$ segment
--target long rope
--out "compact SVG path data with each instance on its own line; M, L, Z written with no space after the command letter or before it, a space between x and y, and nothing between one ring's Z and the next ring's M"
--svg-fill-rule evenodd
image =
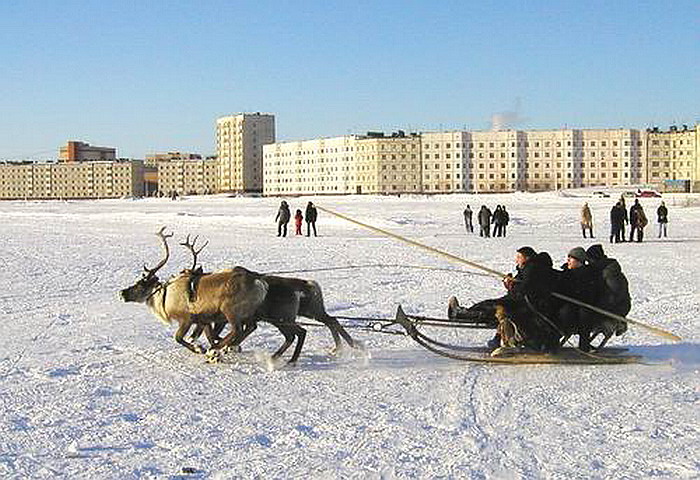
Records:
M386 230L381 229L358 221L349 217L318 205L315 206L320 210L330 214L349 222L403 242L445 257L456 262L465 264L477 269L484 271L498 278L502 279L507 275L505 274L471 261L461 258L449 253L421 243ZM552 295L566 301L586 308L595 312L613 319L635 325L650 331L660 336L676 341L682 341L681 337L665 330L645 323L615 314L556 292L552 292Z

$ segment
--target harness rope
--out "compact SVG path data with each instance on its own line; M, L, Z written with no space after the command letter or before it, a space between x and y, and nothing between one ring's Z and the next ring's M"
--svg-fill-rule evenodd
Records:
M358 221L349 217L318 205L315 206L320 210L354 224L392 238L399 240L403 242L445 257L456 262L465 264L477 269L484 271L503 280L506 274L449 253L402 236ZM672 333L657 327L649 325L639 321L624 317L556 292L552 292L552 295L563 300L591 310L595 312L613 319L635 325L648 330L657 335L676 341L682 341L681 337Z

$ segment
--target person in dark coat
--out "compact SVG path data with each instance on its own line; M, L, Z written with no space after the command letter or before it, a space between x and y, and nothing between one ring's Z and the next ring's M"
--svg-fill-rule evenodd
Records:
M317 236L316 226L317 214L317 210L311 201L309 201L306 208L305 214L305 218L307 225L307 232L306 237L310 236L311 229L315 237Z
M480 237L490 237L490 229L492 213L488 207L483 204L478 215L478 219L480 227Z
M517 273L514 277L509 275L504 278L504 285L509 293L500 300L505 310L496 314L499 323L498 334L502 347L527 347L541 351L555 351L559 346L560 330L554 321L555 308L556 304L551 294L558 280L552 267L551 257L545 252L536 253L531 247L522 247L516 251L516 265Z
M469 207L471 206L467 204L467 205L463 212L466 231L470 233L473 233L473 228L472 217L473 213L471 208Z
M566 296L588 304L594 304L599 295L595 272L587 262L587 252L581 247L575 247L567 254L567 261L563 266L555 291ZM567 301L563 300L559 304L557 315L557 322L563 332L570 334L577 334L579 338L579 349L586 351L590 350L590 332L595 320L595 316L590 310Z
M659 226L659 232L658 237L661 238L663 232L663 237L667 237L668 212L667 208L662 200L661 204L657 210L657 219Z
M630 208L629 220L630 226L630 232L629 241L632 243L635 231L637 232L637 242L642 242L643 238L643 228L647 225L648 221L641 205L638 199L635 199L635 203Z
M502 205L502 213L503 219L501 231L503 237L506 237L506 234L507 226L509 223L510 218L505 206L506 205Z
M624 226L624 218L626 214L620 202L617 202L612 208L610 214L611 233L610 238L610 243L620 243L622 240L621 236Z
M493 213L492 218L493 229L492 234L493 237L501 237L501 227L502 219L501 206L497 205Z
M278 230L277 237L282 236L286 237L287 233L287 225L290 220L291 216L290 210L288 205L286 201L282 201L277 213L275 220L278 225Z
M601 244L595 244L587 249L587 254L591 267L594 272L594 278L598 285L597 291L599 294L594 305L606 311L624 317L628 314L631 308L631 300L628 281L623 272L617 260L607 257ZM627 323L602 315L594 316L591 330L589 336L591 342L597 335L602 333L604 337L598 348L602 348L613 334L620 335L627 330Z
M627 211L626 202L624 196L621 195L619 202L622 210L622 216L623 220L621 224L620 235L621 241L622 243L626 242L626 230L625 225L629 223L629 219Z

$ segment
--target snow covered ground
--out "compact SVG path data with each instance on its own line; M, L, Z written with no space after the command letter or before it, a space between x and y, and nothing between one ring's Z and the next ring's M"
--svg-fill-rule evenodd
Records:
M454 293L466 304L503 293L497 279L320 212L319 238L276 238L274 219L279 199L203 197L171 201L163 199L62 202L3 202L0 206L0 402L0 478L14 478L690 478L700 477L700 290L700 199L686 196L664 197L669 207L669 239L657 240L655 222L646 229L648 240L641 244L607 244L609 198L583 198L550 193L479 196L325 197L311 199L323 206L503 272L512 270L514 250L524 244L549 252L558 264L572 246L591 244L581 238L578 220L583 200L592 205L597 239L621 263L630 281L634 306L629 317L673 331L685 339L676 345L636 327L611 342L646 356L657 365L599 366L498 366L462 363L433 355L405 337L351 330L352 335L366 344L367 354L328 355L332 341L327 330L311 327L298 365L269 371L263 357L283 340L277 331L263 325L244 346L244 352L213 366L174 342L173 328L162 325L142 305L121 303L117 292L137 280L144 262L152 266L162 257L155 231L166 224L181 242L186 233L197 233L211 242L199 257L207 270L240 265L262 272L289 272L321 283L329 311L335 315L392 317L399 303L409 312L443 317L448 296ZM467 202L476 210L482 203L506 205L512 217L507 239L484 239L464 233L462 210ZM162 275L176 273L191 262L186 251L172 242L174 252ZM481 344L492 332L457 332L451 340ZM642 199L648 215L653 218L659 199ZM309 198L290 199L291 209L303 208Z

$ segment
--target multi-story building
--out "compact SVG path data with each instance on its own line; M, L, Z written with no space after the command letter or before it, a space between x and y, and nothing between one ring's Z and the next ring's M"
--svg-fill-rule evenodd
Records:
M341 194L354 193L356 163L355 159L356 139L355 135L304 141L268 144L263 147L263 194L268 195L290 195L324 193L332 193Z
M111 198L143 196L144 192L143 171L143 162L139 160L120 160L114 161L71 162L61 163L9 163L0 166L0 199L50 199Z
M354 193L390 194L409 193L422 193L421 144L421 137L416 134L405 135L403 131L399 131L388 136L378 133L369 133L365 136L358 138L356 153L356 175Z
M59 152L59 160L63 162L78 162L85 161L108 160L116 160L116 149L109 147L100 147L92 146L87 143L75 141L68 141L65 146L60 147Z
M414 135L406 136L402 131L389 136L371 132L364 136L347 136L267 145L263 148L264 170L263 194L268 195L394 193L421 192L420 136Z
M687 182L687 186L700 181L700 160L698 162L700 142L700 131L698 125L690 129L684 125L681 129L673 126L667 131L661 131L657 128L647 130L646 173L646 181L660 189L664 189L678 182Z
M158 180L158 189L161 194L169 194L176 193L180 195L193 194L209 194L219 191L218 165L215 159L210 159L204 160L193 160L162 161L157 164Z
M257 113L249 114L244 113L235 115L218 118L216 124L216 141L219 172L219 187L222 191L231 192L263 192L263 145L274 143L275 139L275 120L274 115Z
M145 162L145 166L150 167L157 167L158 162L184 161L185 160L201 160L202 158L201 154L183 152L173 151L175 152L157 153L146 155Z

